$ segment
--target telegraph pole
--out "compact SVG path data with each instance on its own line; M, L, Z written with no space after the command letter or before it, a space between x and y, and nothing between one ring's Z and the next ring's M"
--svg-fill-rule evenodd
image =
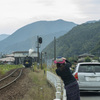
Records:
M56 37L54 37L54 60L56 60Z
M43 52L41 52L41 70L42 68L42 56Z

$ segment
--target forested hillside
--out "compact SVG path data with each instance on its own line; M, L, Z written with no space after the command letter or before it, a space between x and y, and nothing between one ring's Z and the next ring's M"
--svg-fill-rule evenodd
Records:
M62 56L69 57L82 54L83 53L90 53L98 55L97 51L98 53L99 51L97 50L100 50L100 21L93 23L86 23L79 25L75 27L70 31L66 34L62 36L56 40L56 55L58 56ZM48 53L49 57L53 57L54 53L54 42L50 43L44 50L45 51Z

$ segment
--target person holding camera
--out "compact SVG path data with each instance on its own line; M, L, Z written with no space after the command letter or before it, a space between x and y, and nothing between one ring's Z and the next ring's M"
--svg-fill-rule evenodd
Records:
M59 77L60 76L64 83L64 87L66 91L67 100L80 100L80 95L79 86L76 79L74 77L71 72L70 68L72 64L67 60L62 57L58 57L54 62L56 64L57 70L56 68L56 73Z

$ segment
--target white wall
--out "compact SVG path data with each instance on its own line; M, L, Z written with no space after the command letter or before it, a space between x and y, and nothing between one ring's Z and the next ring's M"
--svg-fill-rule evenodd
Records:
M64 87L64 85L61 79L56 75L48 71L47 72L47 80L51 82L49 83L52 83L56 89L56 93L55 94L56 98L53 100L62 100L60 99L65 100L66 100L66 93Z

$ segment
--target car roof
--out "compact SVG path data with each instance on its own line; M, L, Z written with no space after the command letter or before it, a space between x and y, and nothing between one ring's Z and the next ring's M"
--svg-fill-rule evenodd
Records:
M78 65L83 64L100 64L100 62L82 62L77 64L80 64Z

